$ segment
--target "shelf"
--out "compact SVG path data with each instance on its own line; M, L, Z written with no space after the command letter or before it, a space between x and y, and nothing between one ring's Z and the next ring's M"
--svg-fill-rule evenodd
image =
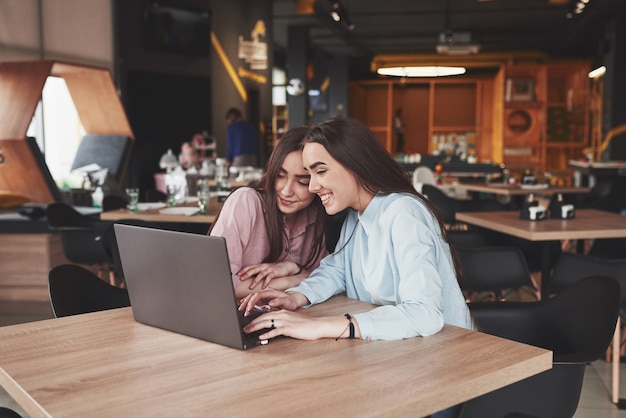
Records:
M542 108L544 103L540 101L508 101L510 102L505 102L505 107L508 108Z
M553 142L547 141L545 145L546 145L547 148L560 149L568 149L583 148L587 147L587 145L581 142L576 143L566 142L561 143L557 142Z
M475 132L476 130L476 126L473 126L468 125L464 126L433 126L432 128L432 132L435 133L443 132L448 133L456 133L463 134L469 132Z

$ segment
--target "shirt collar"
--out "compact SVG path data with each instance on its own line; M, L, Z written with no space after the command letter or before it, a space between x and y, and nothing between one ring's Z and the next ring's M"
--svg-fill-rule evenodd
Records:
M376 222L377 215L382 204L384 200L385 196L377 194L372 199L362 214L357 212L357 216L366 234L368 234L368 231L372 231Z

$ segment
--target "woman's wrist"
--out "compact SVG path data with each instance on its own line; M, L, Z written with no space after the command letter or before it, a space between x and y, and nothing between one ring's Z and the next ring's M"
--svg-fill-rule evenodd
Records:
M301 265L298 263L293 263L296 265L297 271L293 274L291 275L300 275L298 274L302 273L303 269L302 265Z

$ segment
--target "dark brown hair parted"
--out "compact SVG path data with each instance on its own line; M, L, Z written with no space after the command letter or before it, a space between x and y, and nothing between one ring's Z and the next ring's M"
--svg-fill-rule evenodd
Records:
M262 197L263 213L268 235L270 251L264 262L270 263L278 261L284 252L284 239L286 233L284 229L284 215L278 208L275 184L283 163L288 154L295 151L301 151L303 147L302 141L308 131L308 127L295 127L288 130L278 142L269 158L264 172L261 178L253 187ZM315 216L314 245L302 266L308 271L325 247L324 237L326 224L328 217L321 203L319 197L315 196L310 207L314 209ZM217 217L213 224L217 221Z

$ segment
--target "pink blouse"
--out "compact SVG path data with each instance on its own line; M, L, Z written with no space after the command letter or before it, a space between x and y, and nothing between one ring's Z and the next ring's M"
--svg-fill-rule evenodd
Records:
M252 188L243 187L234 191L224 203L221 213L212 230L211 235L224 237L226 241L233 283L236 288L241 281L237 274L243 267L261 263L269 253L270 245L264 218L261 194ZM285 251L278 261L291 261L304 265L308 259L314 242L315 213L310 207L299 212L290 236L285 237L283 244ZM328 254L324 245L311 270L318 267L321 259Z

